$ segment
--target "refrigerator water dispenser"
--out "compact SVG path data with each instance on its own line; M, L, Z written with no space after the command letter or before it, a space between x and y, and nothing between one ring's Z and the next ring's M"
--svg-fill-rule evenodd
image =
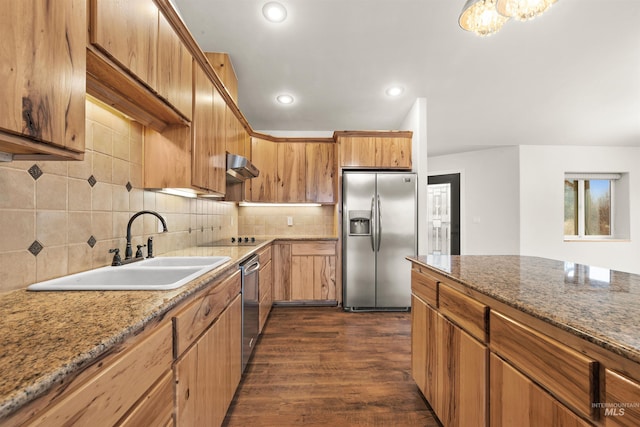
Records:
M371 211L357 210L348 210L349 218L349 235L356 236L361 235L366 236L371 235Z

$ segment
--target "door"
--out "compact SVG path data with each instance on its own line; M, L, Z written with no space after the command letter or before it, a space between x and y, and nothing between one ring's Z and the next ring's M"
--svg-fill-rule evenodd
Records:
M343 173L343 276L344 300L343 304L345 308L368 307L374 307L376 303L376 288L375 257L373 249L373 236L371 222L371 214L374 202L376 175L372 173Z
M382 308L386 307L390 308L411 307L411 271L406 264L405 256L415 256L417 248L416 223L416 183L417 179L415 174L407 173L377 173L377 218L374 222L376 235L376 257L377 279L376 306Z
M428 255L460 255L460 174L447 174L447 175L428 176L428 183L427 200L428 208L427 213Z

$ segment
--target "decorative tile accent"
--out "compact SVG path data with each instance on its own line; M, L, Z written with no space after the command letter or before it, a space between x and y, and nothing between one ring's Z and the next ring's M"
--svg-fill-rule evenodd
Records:
M42 251L43 247L41 243L36 240L28 247L29 252L36 256Z
M130 182L127 182L126 187L127 191L129 192L131 191L133 187Z
M96 240L92 234L86 243L92 248L94 247L97 241Z
M43 173L41 169L36 165L38 164L34 164L31 168L28 169L29 174L31 175L34 180L37 180L41 175L42 177Z
M97 182L96 178L92 175L88 178L88 181L91 187L93 187Z

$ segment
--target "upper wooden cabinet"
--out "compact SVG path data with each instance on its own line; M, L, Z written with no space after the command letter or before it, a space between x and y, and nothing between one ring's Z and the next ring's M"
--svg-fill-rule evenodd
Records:
M220 79L222 83L233 100L237 105L238 99L238 82L237 77L229 56L227 53L205 52L205 56Z
M251 201L258 202L276 202L277 148L276 143L269 141L256 138L252 138L251 151L251 161L260 171L259 175L251 180Z
M251 148L251 159L260 171L260 175L251 182L251 200L257 202L302 202L335 203L336 181L335 144L331 143L299 142L275 142L257 138L253 138Z
M161 12L159 18L158 43L158 59L157 88L159 95L172 105L188 119L192 118L192 56L177 34Z
M394 169L412 169L411 152L412 132L406 131L404 132L336 132L337 140L340 147L340 167L347 168L371 168Z
M16 160L43 156L52 159L82 159L85 141L85 92L86 70L85 45L86 0L73 0L52 4L44 0L25 0L21 1L3 1L0 17L0 56L2 60L2 80L0 84L0 152L11 153Z
M306 200L321 203L335 203L336 187L336 145L331 143L306 143L306 156L305 160L306 178Z
M108 1L90 0L89 45L87 51L87 91L95 97L132 117L137 121L158 131L163 131L169 124L187 124L191 116L191 92L192 86L191 53L152 0Z
M305 165L306 147L304 143L277 143L277 164L276 187L276 201L281 202L305 202L306 196L306 180Z
M226 106L220 94L204 72L196 65L194 76L194 114L192 128L192 184L197 187L223 195L225 191L225 169L226 165L225 148L225 136L224 117Z

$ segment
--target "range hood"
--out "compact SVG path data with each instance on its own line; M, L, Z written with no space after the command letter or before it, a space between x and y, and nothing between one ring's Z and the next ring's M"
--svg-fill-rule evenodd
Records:
M259 170L246 158L242 156L233 154L227 154L226 161L226 181L229 183L236 183L243 182L247 179L256 178L259 174Z

